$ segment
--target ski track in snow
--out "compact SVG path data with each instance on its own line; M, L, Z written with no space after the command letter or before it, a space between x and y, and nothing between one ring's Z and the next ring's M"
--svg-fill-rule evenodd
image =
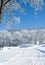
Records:
M2 49L4 50L0 51L0 65L45 65L45 47L43 46L37 47L39 46L30 47L26 47L20 46L22 47L18 46L20 47L9 48L11 47L7 48L9 47Z
M0 55L0 61L2 63L3 62L4 63L6 61L7 62L10 58L14 57L16 55L20 52L21 49L15 50L16 49L12 50L10 49L8 52L8 53L4 51L4 52L1 53L0 51L1 55ZM1 60L1 58L3 58L3 57L1 57L1 55L4 56L4 59ZM6 53L6 55L4 55ZM15 52L16 52L16 53ZM3 53L4 53L4 54ZM12 53L13 53L13 54ZM11 54L12 54L12 55ZM8 56L8 57L7 57Z

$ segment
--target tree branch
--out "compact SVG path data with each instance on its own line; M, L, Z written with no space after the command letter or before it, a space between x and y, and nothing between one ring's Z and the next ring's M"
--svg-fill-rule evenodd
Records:
M8 3L8 2L12 0L7 0L4 4L4 5Z
M4 4L4 0L1 0L0 3L1 1L0 8L0 18L1 20L2 10L3 6L9 2L11 0L7 0Z

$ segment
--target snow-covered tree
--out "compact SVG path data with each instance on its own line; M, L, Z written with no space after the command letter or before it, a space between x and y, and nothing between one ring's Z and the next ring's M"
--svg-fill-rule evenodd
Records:
M2 17L4 18L4 22L6 22L7 21L9 26L10 25L12 24L12 19L14 22L14 20L19 23L20 21L20 17L18 17L20 16L16 17L15 12L18 11L20 13L24 13L24 9L22 8L21 4L25 4L26 6L27 3L31 5L30 6L34 8L36 12L37 11L38 11L44 7L44 0L0 0L0 22L3 22L1 21ZM36 13L35 14L36 16ZM7 17L7 18L6 19L6 17Z

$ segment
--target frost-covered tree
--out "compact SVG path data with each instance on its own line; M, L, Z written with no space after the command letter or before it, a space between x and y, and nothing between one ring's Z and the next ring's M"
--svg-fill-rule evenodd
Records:
M4 22L6 22L7 21L9 26L10 25L11 25L13 19L14 22L14 20L19 23L20 21L20 17L18 16L17 18L15 14L17 10L19 13L24 13L24 9L23 9L21 4L25 4L26 6L27 3L31 5L30 6L34 8L36 12L37 11L38 11L44 7L44 0L0 0L0 22L2 22L2 18L4 18ZM36 16L36 13L35 14ZM7 17L7 18L6 19L6 17Z

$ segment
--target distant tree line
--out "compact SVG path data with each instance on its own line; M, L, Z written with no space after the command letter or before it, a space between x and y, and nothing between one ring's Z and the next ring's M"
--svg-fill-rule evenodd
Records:
M22 30L24 31L20 31L10 32L6 31L8 32L4 32L0 33L0 47L3 46L1 47L6 46L17 46L23 44L31 44L29 45L37 44L41 44L45 43L45 31L39 31L41 30L36 31L36 30L31 31L27 30Z

